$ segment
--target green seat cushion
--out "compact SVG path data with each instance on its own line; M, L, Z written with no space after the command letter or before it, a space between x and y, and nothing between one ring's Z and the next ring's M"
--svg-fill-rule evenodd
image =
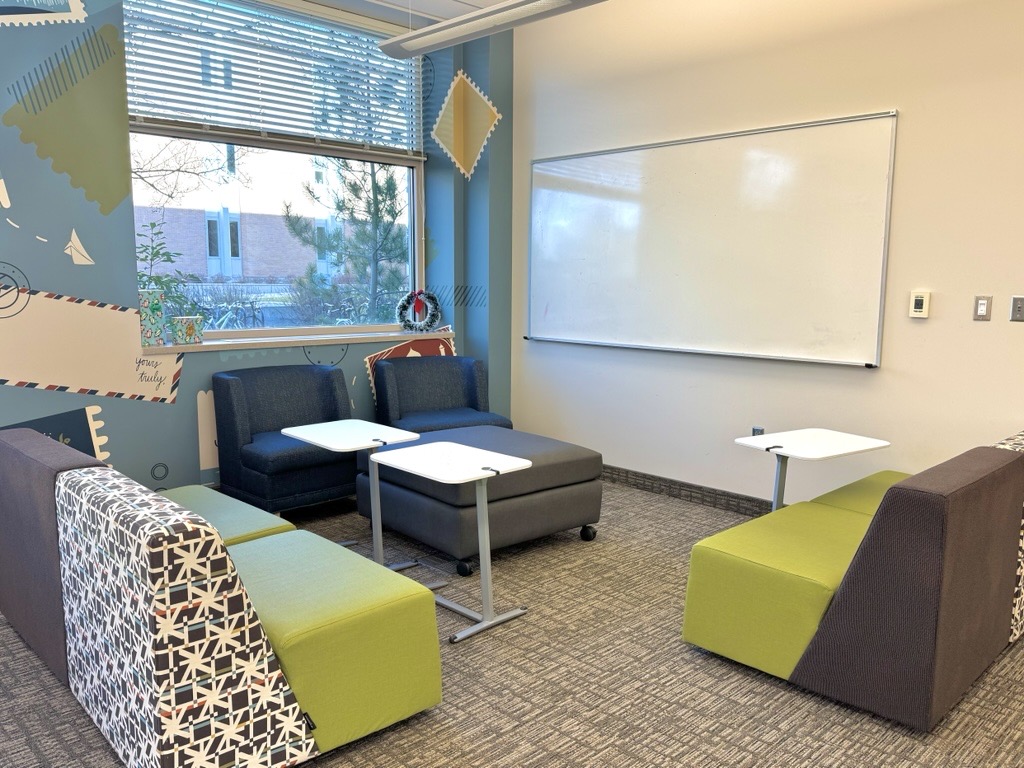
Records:
M871 515L875 514L887 490L893 485L907 478L910 474L888 470L881 471L836 489L811 500L816 503L847 509Z
M873 518L859 512L803 501L705 538L693 546L685 602L683 637L687 642L787 680L811 639Z
M323 752L367 735L437 704L441 699L440 652L433 593L421 584L308 531L294 531L230 546L229 553L300 706L315 721L314 739Z
M217 530L226 546L296 529L293 524L279 517L203 485L189 485L162 491L163 496L204 518Z

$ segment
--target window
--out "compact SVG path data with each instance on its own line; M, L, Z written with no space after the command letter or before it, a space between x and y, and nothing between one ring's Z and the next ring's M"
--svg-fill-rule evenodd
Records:
M176 277L175 288L166 297L173 314L204 314L211 334L246 335L260 329L316 328L320 332L338 332L340 326L394 326L394 306L423 276L417 232L422 220L422 164L418 61L391 60L378 50L376 34L262 5L212 0L124 0L136 232L146 232L147 244L139 237L139 254L159 252L163 260L149 271ZM160 234L159 251L153 249L152 232Z
M212 277L226 277L237 279L242 277L240 238L240 215L225 208L215 212L206 212L207 234L207 274Z

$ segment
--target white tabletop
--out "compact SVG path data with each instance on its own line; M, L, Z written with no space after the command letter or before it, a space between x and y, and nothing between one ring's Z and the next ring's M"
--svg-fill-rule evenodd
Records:
M735 443L748 447L767 451L784 456L806 460L817 460L859 453L887 447L890 443L883 440L821 428L808 428L797 430L736 438Z
M432 442L373 454L370 458L377 463L403 470L441 483L458 484L492 477L498 474L521 470L533 466L529 460L450 442Z
M413 441L420 436L416 433L358 419L346 419L285 428L281 430L282 434L337 452L349 452L378 447L389 444Z

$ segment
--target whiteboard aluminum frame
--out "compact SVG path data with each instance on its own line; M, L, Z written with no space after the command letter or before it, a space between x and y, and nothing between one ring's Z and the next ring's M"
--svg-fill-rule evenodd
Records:
M540 341L603 347L645 350L730 357L777 360L860 367L874 369L880 367L883 330L893 185L894 181L896 133L898 120L898 109L891 110L727 132L696 137L635 145L619 148L537 158L531 161L529 247L527 286L527 334L523 340ZM882 243L881 274L879 293L878 325L874 360L861 362L790 356L736 352L599 341L566 339L532 334L533 225L534 166L546 163L603 156L733 138L737 137L877 119L892 118Z

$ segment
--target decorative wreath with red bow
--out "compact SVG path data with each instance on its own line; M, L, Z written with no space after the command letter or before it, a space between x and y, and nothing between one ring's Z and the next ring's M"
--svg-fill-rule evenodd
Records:
M432 293L421 289L409 293L400 301L396 308L396 319L405 331L427 332L433 329L439 323L441 315L439 303L437 297ZM413 319L419 316L426 310L426 316L421 320Z

